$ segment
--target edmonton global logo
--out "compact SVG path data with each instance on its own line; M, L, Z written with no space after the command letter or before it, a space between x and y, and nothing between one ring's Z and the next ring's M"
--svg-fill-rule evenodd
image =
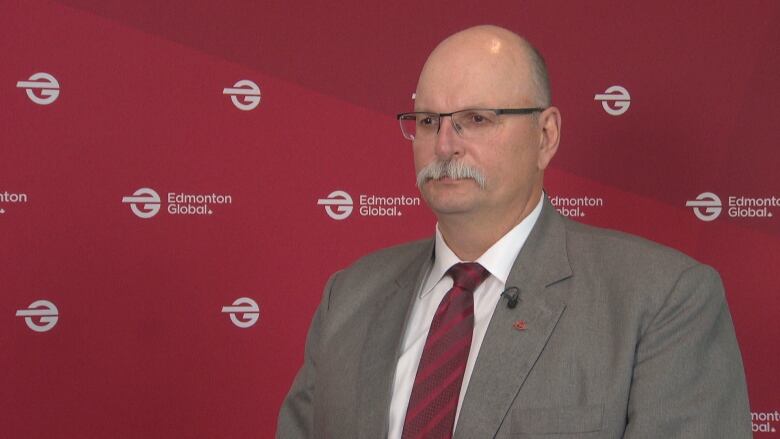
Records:
M724 203L720 197L711 192L703 192L697 196L695 200L688 200L685 206L693 208L693 212L699 220L708 222L716 220L726 209L725 214L730 218L736 218L754 220L767 220L774 217L774 210L780 206L780 197L775 195L765 196L727 195Z
M17 81L17 87L25 89L28 97L33 102L39 105L48 105L52 103L58 98L60 91L60 86L55 77L47 73L40 72L31 75L28 81ZM36 90L40 90L40 96L36 95Z
M327 215L334 220L342 220L348 217L353 212L353 201L350 195L344 191L338 190L332 192L325 198L319 199L317 203L319 205L324 205Z
M223 306L222 313L226 313L230 315L230 319L234 325L240 328L248 328L254 325L259 320L259 306L252 298L243 297L235 300L232 304L232 306Z
M134 192L132 196L125 196L121 199L123 203L129 204L133 213L140 218L147 219L154 217L160 211L160 197L153 189L147 188L140 188Z
M36 332L45 332L50 330L57 324L59 312L56 306L51 302L47 300L37 300L30 304L29 308L16 311L16 316L20 317L24 317L25 322L30 329Z
M606 89L604 94L597 94L594 96L594 100L601 101L603 109L610 115L615 116L619 116L628 111L630 104L630 96L626 88L618 85L614 85Z
M238 80L232 88L223 88L223 94L231 96L231 100L235 107L243 111L249 111L254 109L261 103L261 92L259 86L251 80Z
M722 204L720 198L715 194L711 192L703 192L697 196L695 200L690 200L686 202L686 207L692 207L695 215L698 219L707 222L715 220L722 213Z

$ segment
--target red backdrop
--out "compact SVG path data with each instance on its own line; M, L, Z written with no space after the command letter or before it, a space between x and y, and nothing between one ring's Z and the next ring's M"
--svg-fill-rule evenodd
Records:
M434 218L416 199L410 144L401 137L394 114L410 109L418 72L429 51L445 36L473 24L494 23L523 33L544 52L551 72L554 102L563 112L563 140L546 182L549 195L580 204L581 221L636 233L684 251L717 268L723 276L745 363L754 422L757 437L772 437L780 411L778 289L775 277L780 255L779 140L780 3L772 1L733 2L499 1L489 6L472 2L247 2L192 2L1 1L0 6L0 365L0 436L15 438L67 438L272 437L279 405L302 359L304 336L328 275L372 249L432 234ZM333 191L347 192L351 206L327 199ZM621 86L628 94L615 98L611 86Z

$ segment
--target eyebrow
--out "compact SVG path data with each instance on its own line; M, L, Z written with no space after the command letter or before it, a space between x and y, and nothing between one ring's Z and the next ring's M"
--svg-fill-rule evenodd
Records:
M421 109L414 109L414 112L435 113L437 114L442 113L446 113L455 112L472 109L490 109L494 108L489 105L483 104L479 104L475 105L471 105L460 107L457 109L450 111L438 112L433 110Z

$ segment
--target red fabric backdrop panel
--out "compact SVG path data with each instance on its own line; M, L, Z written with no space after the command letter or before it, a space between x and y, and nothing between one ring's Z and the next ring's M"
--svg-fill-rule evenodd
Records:
M563 212L584 222L636 233L684 251L718 269L723 277L746 367L756 437L770 437L780 425L780 383L777 377L780 297L775 277L780 257L779 100L780 3L772 1L727 2L499 1L488 6L471 2L285 2L19 1L0 2L0 388L0 436L16 438L155 438L272 437L279 406L302 359L305 333L328 276L370 250L431 235L435 221L415 189L411 145L401 137L394 113L411 109L417 74L429 51L445 36L474 24L495 23L525 34L544 53L551 72L554 102L563 113L563 139L545 188Z

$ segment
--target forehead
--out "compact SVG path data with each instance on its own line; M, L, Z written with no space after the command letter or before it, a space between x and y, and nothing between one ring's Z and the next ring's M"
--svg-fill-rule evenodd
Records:
M415 110L443 112L472 107L508 107L531 104L534 88L532 82L531 67L523 48L495 38L480 38L482 39L448 42L442 43L431 55L422 70L416 91Z

